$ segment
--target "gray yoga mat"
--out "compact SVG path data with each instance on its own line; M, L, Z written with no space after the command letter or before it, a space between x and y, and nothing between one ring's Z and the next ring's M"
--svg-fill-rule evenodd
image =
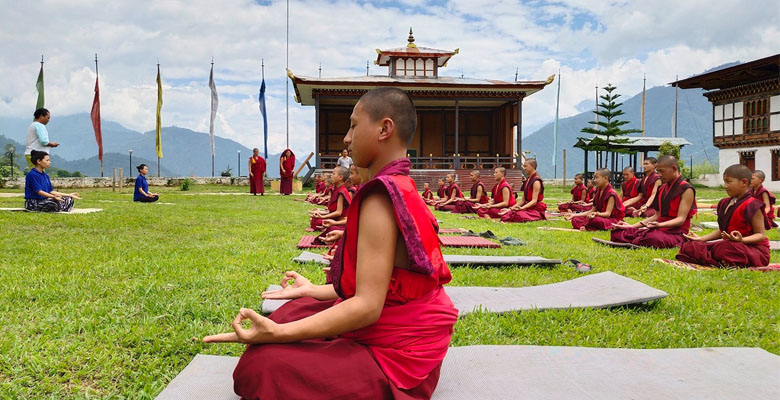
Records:
M450 297L461 316L479 310L496 313L503 313L515 311L532 310L582 308L605 308L647 302L664 298L667 293L626 277L608 271L600 273L588 275L567 281L537 286L513 288L497 287L471 287L445 286L445 290ZM264 300L261 307L263 314L269 314L290 300ZM269 285L268 290L281 289L279 285Z
M557 259L551 259L535 256L493 256L471 255L449 255L445 254L443 256L446 263L452 266L457 265L503 265L507 266L514 265L550 265L561 264L561 260ZM293 261L300 263L314 262L326 265L330 263L322 257L322 255L310 252L303 251L300 256L293 258Z
M546 346L467 346L450 348L443 363L439 382L432 400L513 399L558 400L562 399L609 400L703 399L716 400L748 399L755 400L775 400L780 398L780 357L759 348L637 349L597 348ZM158 396L156 400L235 400L239 398L233 392L232 373L239 359L235 357L204 355L198 354L170 383ZM292 385L306 382L286 382Z
M99 208L73 208L71 211L67 212L45 213L41 212L41 214L86 214L99 212L103 210ZM23 208L0 208L0 211L23 212L30 212Z
M711 229L719 229L719 226L717 222L715 221L703 221L705 222L700 222L699 225L704 228Z

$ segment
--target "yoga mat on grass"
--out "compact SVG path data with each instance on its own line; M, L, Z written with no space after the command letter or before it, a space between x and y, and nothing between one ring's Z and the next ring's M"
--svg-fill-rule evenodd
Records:
M497 266L504 265L508 266L515 265L550 265L561 264L561 260L557 259L549 259L541 257L531 256L491 256L469 255L449 255L445 254L443 256L446 263L451 266L459 265L482 265ZM329 261L324 259L322 255L310 252L304 251L297 257L293 258L293 261L300 263L312 262L329 265Z
M438 232L440 234L461 234L466 232L469 231L463 228L440 228Z
M607 400L707 399L712 400L748 399L753 400L775 400L780 398L780 383L777 374L780 369L780 357L759 348L728 348L635 349L550 346L479 345L450 347L443 362L439 381L432 400L511 399L558 400L562 399ZM169 384L155 399L160 400L239 400L233 391L232 373L239 360L235 357L198 354ZM293 385L306 383L291 381L285 383Z
M719 229L719 226L717 222L715 221L702 221L704 222L699 222L699 225L704 228L709 229Z
M605 308L653 301L666 297L667 293L626 277L608 271L589 275L567 281L544 285L514 288L498 287L471 287L445 286L445 291L450 297L461 316L481 309L486 312L499 313L528 310L584 308ZM290 300L264 300L261 307L262 313L268 315ZM267 290L276 290L281 289L279 285L269 285Z
M597 243L612 247L619 248L635 249L639 249L642 247L632 244L633 243L628 243L616 242L602 239L593 237L592 240L593 241Z
M25 212L45 214L86 214L99 212L103 210L99 208L74 208L69 212L39 212L29 211L23 208L0 208L0 211L4 211L19 212L17 211Z
M768 272L775 271L780 273L780 264L770 264L767 266L743 268L732 267L728 268L720 268L692 263L685 262L674 259L670 259L654 258L653 261L659 263L670 265L681 269L702 271L700 270L717 270L721 269L734 270L744 270Z
M780 241L769 241L769 244L770 250L775 251L780 251Z
M440 236L439 238L443 246L448 247L467 247L490 248L500 248L501 245L481 237L448 236ZM319 245L314 243L315 236L306 235L302 237L297 246L299 248L308 248L327 247L326 245Z

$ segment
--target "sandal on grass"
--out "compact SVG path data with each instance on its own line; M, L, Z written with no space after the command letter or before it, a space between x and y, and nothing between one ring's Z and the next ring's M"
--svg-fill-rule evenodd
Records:
M580 261L573 259L568 259L570 260L565 260L564 263L568 263L572 265L578 272L582 273L586 273L591 271L593 267L589 264L580 262Z

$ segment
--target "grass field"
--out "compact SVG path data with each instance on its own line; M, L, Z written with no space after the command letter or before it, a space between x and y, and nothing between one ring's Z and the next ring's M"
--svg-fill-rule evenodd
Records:
M154 398L197 353L241 355L243 345L204 345L192 339L230 330L230 322L240 307L260 308L260 294L268 284L277 283L283 270L297 269L320 284L325 276L316 265L293 265L289 260L301 252L294 246L309 224L304 211L312 206L287 197L217 196L197 193L239 191L247 189L199 185L187 193L174 188L161 188L161 201L175 204L132 204L130 192L114 193L109 189L81 190L83 198L76 206L104 208L103 212L85 215L55 215L0 212L0 254L0 398ZM585 310L526 312L504 315L473 313L456 323L453 346L480 344L513 344L649 348L720 346L756 346L780 355L780 273L737 271L688 271L650 262L655 257L672 258L677 250L619 250L602 247L590 241L591 235L607 239L608 233L568 233L536 230L537 225L570 227L564 220L510 225L459 219L457 215L436 212L444 228L464 227L478 231L491 230L501 237L511 235L527 242L527 246L496 249L447 249L452 254L538 255L560 259L575 258L591 263L595 272L611 270L670 293L668 297L649 305L602 310ZM570 266L537 268L454 268L452 285L525 286L563 281L579 276ZM547 187L548 205L568 197L568 189ZM711 204L724 195L719 190L698 189L698 197ZM23 198L0 198L0 207L22 207ZM698 220L716 220L708 213L698 216ZM780 253L772 252L772 262L780 263ZM780 240L777 229L769 237Z

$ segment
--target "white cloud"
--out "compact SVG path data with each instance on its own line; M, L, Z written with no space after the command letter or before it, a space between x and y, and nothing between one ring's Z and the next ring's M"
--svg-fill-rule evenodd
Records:
M511 80L517 67L521 79L540 80L562 69L561 113L563 117L577 113L577 105L593 97L593 87L611 82L629 96L641 90L642 74L647 73L648 87L669 83L677 75L685 77L726 62L751 60L776 53L780 47L780 14L773 0L757 0L748 6L738 1L673 0L592 2L583 0L533 1L457 0L427 4L412 1L368 3L305 0L290 2L290 67L297 75L315 75L321 62L324 77L363 75L366 61L376 59L375 48L404 46L410 25L414 27L418 45L462 50L442 73L446 75ZM153 130L156 101L156 59L162 64L164 88L163 123L207 132L209 112L208 72L213 55L220 102L216 133L251 147L262 147L262 122L257 106L260 58L265 59L270 151L275 152L285 148L285 1L263 5L250 0L133 2L129 1L45 1L36 3L0 0L0 53L0 74L7 78L0 81L0 116L31 116L40 54L46 54L45 74L47 107L57 116L90 111L94 85L94 52L99 53L102 115L137 131ZM299 154L313 150L314 110L290 101L290 144ZM555 90L549 88L529 97L524 104L524 131L527 135L554 116ZM384 74L384 69L371 65L371 74Z

